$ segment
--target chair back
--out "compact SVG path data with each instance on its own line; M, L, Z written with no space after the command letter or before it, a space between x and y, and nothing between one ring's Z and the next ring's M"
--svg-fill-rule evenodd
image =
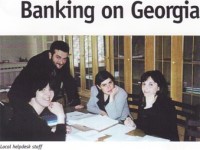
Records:
M186 122L186 126L185 131L184 141L195 141L199 138L200 141L200 120L190 119L189 118Z
M139 95L135 94L128 94L128 95L127 99L130 112L138 114L136 113L138 113L139 99Z
M175 107L177 116L177 125L178 125L185 128L186 126L186 122L187 120L192 118L196 118L196 110L195 106L181 102L180 102L173 100L172 101Z

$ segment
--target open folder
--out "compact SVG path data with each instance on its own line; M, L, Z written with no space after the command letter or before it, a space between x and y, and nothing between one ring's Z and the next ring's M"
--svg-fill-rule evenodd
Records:
M118 124L118 121L110 118L106 116L96 115L92 115L92 116L76 120L68 120L71 125L75 124L87 127L95 130L100 131L104 130L114 125Z

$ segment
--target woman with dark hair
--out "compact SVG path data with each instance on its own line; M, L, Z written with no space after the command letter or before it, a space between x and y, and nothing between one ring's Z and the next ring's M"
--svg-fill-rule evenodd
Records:
M5 139L8 141L65 141L66 132L67 128L65 122L65 116L64 112L63 107L60 103L56 102L52 102L52 100L54 96L54 91L52 91L51 87L53 86L47 81L44 80L36 82L31 86L30 87L30 94L32 98L29 101L29 103L27 99L27 103L26 107L19 109L15 112L13 117L9 123L7 127L6 135ZM53 132L51 127L48 126L46 121L41 118L40 115L42 112L46 107L48 108L50 112L56 115L57 119L57 123L55 132Z
M114 78L109 72L105 71L99 71L95 78L95 86L91 86L91 95L89 100L87 104L87 109L88 111L93 113L102 115L106 115L111 118L116 120L123 121L125 125L135 127L135 125L132 119L129 109L127 101L127 94L124 89L120 88L119 86L115 85L115 80Z
M176 120L176 115L175 108L170 97L169 96L167 83L163 75L160 71L156 70L154 71L148 71L144 73L141 77L141 93L139 109L138 116L137 120L135 120L137 127L141 129L147 134L156 136L168 139L172 141L179 141L178 134Z

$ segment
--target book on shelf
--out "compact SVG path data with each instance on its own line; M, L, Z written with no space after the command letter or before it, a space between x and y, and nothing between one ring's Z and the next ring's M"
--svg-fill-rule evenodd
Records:
M144 55L135 55L131 57L134 59L143 59L144 57Z
M183 90L184 92L192 94L200 94L200 88L194 87L184 87Z

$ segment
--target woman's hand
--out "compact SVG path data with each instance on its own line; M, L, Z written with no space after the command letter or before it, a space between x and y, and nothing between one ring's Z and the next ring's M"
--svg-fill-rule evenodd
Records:
M135 123L133 121L130 117L127 117L124 122L124 126L125 125L129 127L133 127L135 130L136 126Z
M67 124L66 129L67 134L69 134L73 131L72 130L71 126L68 126Z
M80 104L81 105L77 105L76 104L75 109L80 109L84 108L84 106Z
M109 95L112 96L114 97L118 91L118 87L115 86L112 90L111 94Z
M63 123L61 124L65 123L65 116L62 104L61 104L57 102L51 102L51 103L48 107L48 108L50 111L51 112L57 116L57 120L58 124L61 123Z
M100 113L100 115L105 116L107 116L107 113L106 112L101 110Z
M114 101L114 97L117 93L119 89L117 89L119 88L115 86L112 90L111 95L110 93L110 98L109 102L113 102Z
M67 125L66 126L66 133L69 134L73 131L72 130L71 126ZM51 131L54 132L56 131L56 126L52 127Z
M59 115L63 115L64 113L63 107L62 104L61 104L57 102L51 102L49 106L48 107L49 110L54 114L58 116Z

